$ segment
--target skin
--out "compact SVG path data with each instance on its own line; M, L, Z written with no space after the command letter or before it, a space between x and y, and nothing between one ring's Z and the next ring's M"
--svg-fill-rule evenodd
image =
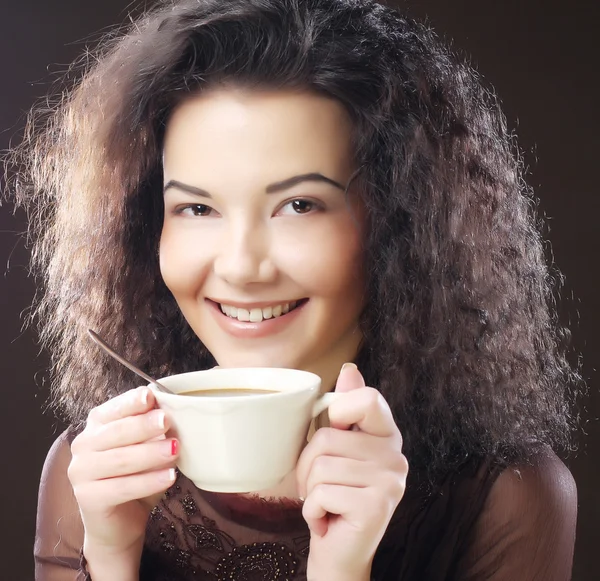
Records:
M188 322L221 366L276 366L303 369L321 374L325 389L346 393L329 407L330 426L319 429L303 451L294 472L277 489L263 492L264 496L304 497L303 514L311 533L307 575L309 581L368 581L373 557L394 510L403 497L408 465L402 453L402 439L385 399L374 389L366 386L355 364L341 364L354 358L361 340L358 323L364 303L361 246L362 232L361 207L342 191L355 170L350 149L351 125L342 107L335 102L309 93L257 92L223 89L191 98L176 109L168 124L164 150L165 216L160 248L161 273ZM73 441L69 476L78 501L85 529L84 553L93 579L137 579L147 517L158 496L172 484L176 457L168 434L169 418L154 408L154 397L146 387L116 397L91 412L85 430ZM303 299L303 306L274 322L233 323L213 304L264 305ZM291 177L318 174L328 179L289 181Z
M364 305L360 218L362 213L352 194L346 198L344 191L355 169L350 148L350 123L343 108L335 101L302 93L251 93L224 89L187 100L174 112L169 123L164 145L165 216L160 245L161 274L190 325L222 367L271 366L305 369L321 375L326 390L330 390L343 363L355 357L361 338L357 320ZM292 321L258 338L254 329L240 329L237 337L219 324L231 321L214 306L219 302L239 307L275 305L308 298ZM296 177L318 174L340 185L314 179L288 182ZM189 193L190 187L203 190L205 196Z

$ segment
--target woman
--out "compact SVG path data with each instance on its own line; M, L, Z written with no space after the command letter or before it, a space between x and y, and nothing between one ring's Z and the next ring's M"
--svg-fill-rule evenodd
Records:
M568 399L578 378L564 360L551 300L551 282L528 191L523 184L518 159L493 95L422 26L368 0L203 0L163 3L102 49L79 83L15 155L22 168L15 186L17 200L31 208L37 244L34 259L46 282L38 310L43 339L54 355L56 401L73 426L52 446L41 481L36 552L37 579L175 579L446 580L569 579L576 514L576 491L571 475L552 450L568 447L572 422ZM348 392L330 407L329 425L316 430L293 472L275 489L255 495L222 495L201 491L174 470L179 443L169 433L169 420L129 373L91 347L84 333L92 327L126 356L155 376L211 367L253 365L291 367L318 372L325 388Z

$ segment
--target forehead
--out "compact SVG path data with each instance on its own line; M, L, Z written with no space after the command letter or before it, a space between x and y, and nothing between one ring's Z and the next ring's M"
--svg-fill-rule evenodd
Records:
M307 171L323 171L340 179L349 175L353 169L353 159L351 143L352 127L350 119L343 106L335 100L308 92L244 90L240 89L220 89L205 92L188 98L175 109L167 125L164 146L164 159L165 179L209 179L217 174L222 179L242 174L245 179L276 180Z

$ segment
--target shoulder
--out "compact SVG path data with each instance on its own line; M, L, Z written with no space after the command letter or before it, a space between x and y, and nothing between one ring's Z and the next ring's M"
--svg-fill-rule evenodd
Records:
M78 570L80 550L83 542L83 527L78 506L68 476L68 468L71 461L70 445L74 436L73 431L67 430L56 438L47 455L42 472L39 489L34 555L36 566L36 578L46 578L46 572L61 567Z
M76 434L72 430L71 428L68 428L58 435L58 437L54 441L48 453L48 457L51 458L57 456L64 455L67 451L70 455L70 446Z
M577 492L575 482L569 470L551 449L545 448L526 461L504 466L491 486L481 509L458 551L456 568L459 579L544 579L548 581L564 581L571 578L577 511Z
M377 562L378 571L401 566L415 571L414 578L422 578L424 571L445 571L454 579L544 579L548 581L563 581L569 578L574 546L577 508L577 490L570 471L551 449L544 449L532 455L528 461L510 463L493 458L472 457L429 492L407 488L406 498L402 501L381 545Z
M71 451L70 446L76 434L71 429L67 429L58 436L49 450L45 461L41 480L43 484L52 474L63 469L65 473L68 466L71 460Z
M567 467L550 448L544 448L527 461L506 466L500 473L490 490L486 504L488 510L503 515L505 519L521 517L523 509L542 511L546 516L553 515L566 518L573 517L577 511L577 490L575 480ZM502 507L499 511L493 509Z
M553 569L557 579L566 579L572 563L577 517L577 488L571 472L551 449L543 448L526 461L505 466L495 480L479 513L469 536L472 554L487 555L506 554L520 562L516 555L525 551L529 556L528 566L532 571ZM538 578L555 579L549 573Z

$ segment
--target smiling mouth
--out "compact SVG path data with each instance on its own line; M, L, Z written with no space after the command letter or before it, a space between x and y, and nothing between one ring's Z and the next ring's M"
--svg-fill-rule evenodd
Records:
M247 309L221 303L219 303L219 308L224 315L230 318L235 319L241 322L246 322L259 323L266 320L282 317L291 312L308 301L308 299L301 299L301 300L271 305L263 308L255 308Z

